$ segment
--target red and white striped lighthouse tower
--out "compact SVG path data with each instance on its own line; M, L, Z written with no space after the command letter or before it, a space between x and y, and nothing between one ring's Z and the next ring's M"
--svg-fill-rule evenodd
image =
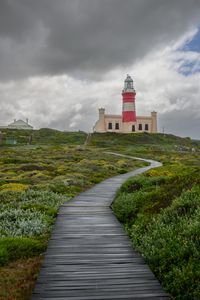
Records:
M135 99L136 93L133 86L133 81L130 75L127 75L127 77L124 82L124 88L122 92L123 101L122 116L122 121L125 126L126 124L127 123L131 123L129 122L135 123L136 121Z

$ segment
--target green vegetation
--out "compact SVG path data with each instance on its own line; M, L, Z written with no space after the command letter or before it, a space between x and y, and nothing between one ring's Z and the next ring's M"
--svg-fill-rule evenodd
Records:
M120 189L112 206L115 213L118 218L124 225L132 241L134 247L142 254L156 276L160 281L165 289L169 292L173 299L181 300L199 299L200 295L199 281L200 269L199 257L200 215L200 167L190 167L180 163L178 164L169 164L157 169L153 169L141 175L129 179ZM191 163L194 164L194 158Z
M108 133L104 134L93 134L87 147L83 146L87 135L82 132L61 132L50 129L42 129L37 131L11 130L3 130L3 142L0 146L0 250L0 299L28 300L39 270L43 255L60 205L79 193L106 178L121 174L144 165L144 163L107 154L106 151L113 151L135 156L154 159L163 162L163 167L153 169L142 175L129 179L118 192L113 207L115 214L124 225L134 245L142 254L166 290L171 294L173 299L200 299L198 280L200 273L199 255L200 179L200 141L194 141L189 138L181 138L170 135L141 133L125 134ZM17 145L5 145L6 139L11 137L17 141Z
M116 174L125 172L138 164L138 162L133 162L126 159L117 158L107 154L98 151L98 149L83 149L77 146L71 145L48 146L44 145L31 148L29 146L5 147L1 148L0 167L0 191L23 191L27 189L54 191L52 192L57 193L65 194L69 197L73 196L89 187L95 183L97 183L108 177Z
M26 135L31 133L17 130L6 133L14 136L18 143L16 146L11 146L1 145L0 171L0 299L24 300L29 299L41 261L41 257L45 250L59 208L64 202L68 201L74 196L95 184L109 177L126 172L133 169L144 165L144 163L112 156L103 152L96 148L89 148L78 145L80 141L84 144L86 133L61 133L53 130L45 129L34 133L32 143L41 142L40 144L30 145L26 145ZM20 268L20 273L12 268L19 267L19 261L24 266ZM33 273L26 267L28 266L34 269ZM6 275L7 281L4 280ZM20 279L24 278L25 282ZM63 140L63 144L59 143ZM20 276L17 280L16 276Z
M0 241L0 266L3 266L7 264L11 261L14 261L20 258L32 257L37 256L43 252L45 251L46 245L43 241L39 240L21 237L16 237L18 238L1 238Z
M192 140L188 137L184 138L178 137L171 134L164 134L158 133L150 134L145 132L143 133L133 133L129 134L111 133L96 133L92 134L91 145L99 147L106 147L115 149L116 145L120 150L120 148L133 149L137 152L137 151L142 149L147 150L146 147L151 150L157 149L158 150L176 150L181 148L186 151L194 147L200 147L200 141L196 140Z
M0 129L3 134L3 144L6 144L6 139L13 138L16 140L17 144L24 145L28 144L39 145L37 144L44 145L48 145L73 144L77 145L85 143L84 142L86 137L86 133L80 131L78 132L63 132L56 130L48 128L41 128L43 129L35 130L29 130L7 129Z

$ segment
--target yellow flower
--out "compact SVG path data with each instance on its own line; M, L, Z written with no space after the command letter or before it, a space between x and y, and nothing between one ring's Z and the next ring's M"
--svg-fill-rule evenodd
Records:
M146 176L150 177L163 176L171 176L175 175L171 172L166 170L158 169L153 169L151 170L150 170L146 172Z
M27 190L29 186L24 184L16 183L7 183L9 184L5 184L1 186L0 187L0 191L23 191Z

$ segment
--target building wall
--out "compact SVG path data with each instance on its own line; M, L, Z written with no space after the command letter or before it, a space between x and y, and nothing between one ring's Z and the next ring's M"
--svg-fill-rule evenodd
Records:
M99 109L99 119L96 123L94 127L94 132L117 132L121 133L140 132L157 132L157 113L152 111L151 116L139 116L136 118L136 122L122 122L122 116L120 115L113 115L105 114L105 109Z
M8 125L7 128L10 129L20 129L27 130L31 130L34 128L32 126L28 126L24 125L25 126L21 125Z
M137 117L137 131L142 132L146 131L147 132L152 132L152 119L151 117L141 116L139 117Z
M122 117L119 115L105 115L105 128L106 132L121 132L122 130ZM110 124L112 124L112 128L110 128Z
M157 131L157 112L153 111L154 112L151 112L152 123L151 128L151 132L156 133Z
M104 108L100 108L99 111L99 119L96 123L93 129L95 133L96 132L106 132L105 121L105 110Z

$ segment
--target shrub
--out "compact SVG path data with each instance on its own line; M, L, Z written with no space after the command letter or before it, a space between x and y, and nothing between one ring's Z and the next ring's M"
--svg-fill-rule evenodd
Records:
M9 261L9 256L8 252L6 248L2 247L2 246L1 244L0 253L0 267L6 265Z
M64 194L68 192L68 186L66 185L65 184L63 181L59 180L56 180L52 182L49 186L50 189L53 193Z
M20 238L14 237L16 238L0 238L0 266L5 266L8 262L21 258L31 257L36 256L44 252L46 248L46 242L43 242L39 240L28 238Z
M120 196L118 196L112 206L113 209L118 219L123 223L128 223L130 220L131 222L133 217L138 213L139 207L141 202L142 192L137 192L137 194L134 194L120 193Z
M157 169L152 169L148 171L145 173L145 175L150 177L161 176L174 176L175 174L168 170L164 170L163 168L163 170Z
M41 171L46 169L45 167L37 164L38 165L30 164L25 164L27 165L22 165L19 169L23 171L30 171L39 170Z
M146 189L153 186L153 187L164 183L168 180L167 178L163 176L151 177L147 177L143 175L142 176L140 175L141 176L132 177L125 182L120 189L119 192L131 193L145 188Z
M134 244L143 254L155 273L162 282L164 287L177 299L196 299L197 293L200 297L198 281L200 270L200 264L198 260L199 254L199 243L200 225L199 221L200 215L200 186L194 186L191 191L187 191L182 193L181 197L174 200L171 206L165 209L158 215L152 219L148 226L144 229L136 224L132 226L131 234ZM184 288L184 294L181 293Z
M2 190L4 191L0 191L0 205L8 204L12 205L15 204L15 203L20 201L22 192L20 191L6 191Z
M40 235L50 230L47 219L46 219L44 215L38 211L31 211L30 209L24 210L25 209L15 208L11 209L7 208L9 209L4 209L0 214L0 237L17 236L33 236Z
M26 163L27 161L27 160L15 158L9 157L5 157L7 158L2 158L1 161L5 164L15 164Z
M159 213L161 209L167 207L172 203L173 199L177 197L181 194L184 189L190 189L194 183L198 184L200 180L199 173L196 168L187 168L179 166L178 167L174 166L158 168L156 171L156 176L152 177L148 175L149 171L142 175L137 176L129 179L124 183L117 193L117 196L112 206L115 213L121 222L128 223L130 224L134 222L134 217L135 219L139 211L141 218L141 222L143 222L144 214L146 215L154 213ZM170 169L170 173L176 174L174 176L162 175L168 173ZM161 174L161 176L157 175Z
M69 197L64 196L51 191L43 191L29 190L21 194L21 201L25 204L35 204L37 203L47 207L59 208L60 205L70 199L69 198Z
M200 298L199 278L200 270L199 254L200 216L200 188L199 184L200 180L199 169L178 165L169 165L157 169L149 174L149 171L142 175L129 179L120 189L112 206L115 213L119 220L124 223L126 229L132 240L134 247L141 252L155 274L161 282L164 288L172 295L173 299L180 300L195 300Z

